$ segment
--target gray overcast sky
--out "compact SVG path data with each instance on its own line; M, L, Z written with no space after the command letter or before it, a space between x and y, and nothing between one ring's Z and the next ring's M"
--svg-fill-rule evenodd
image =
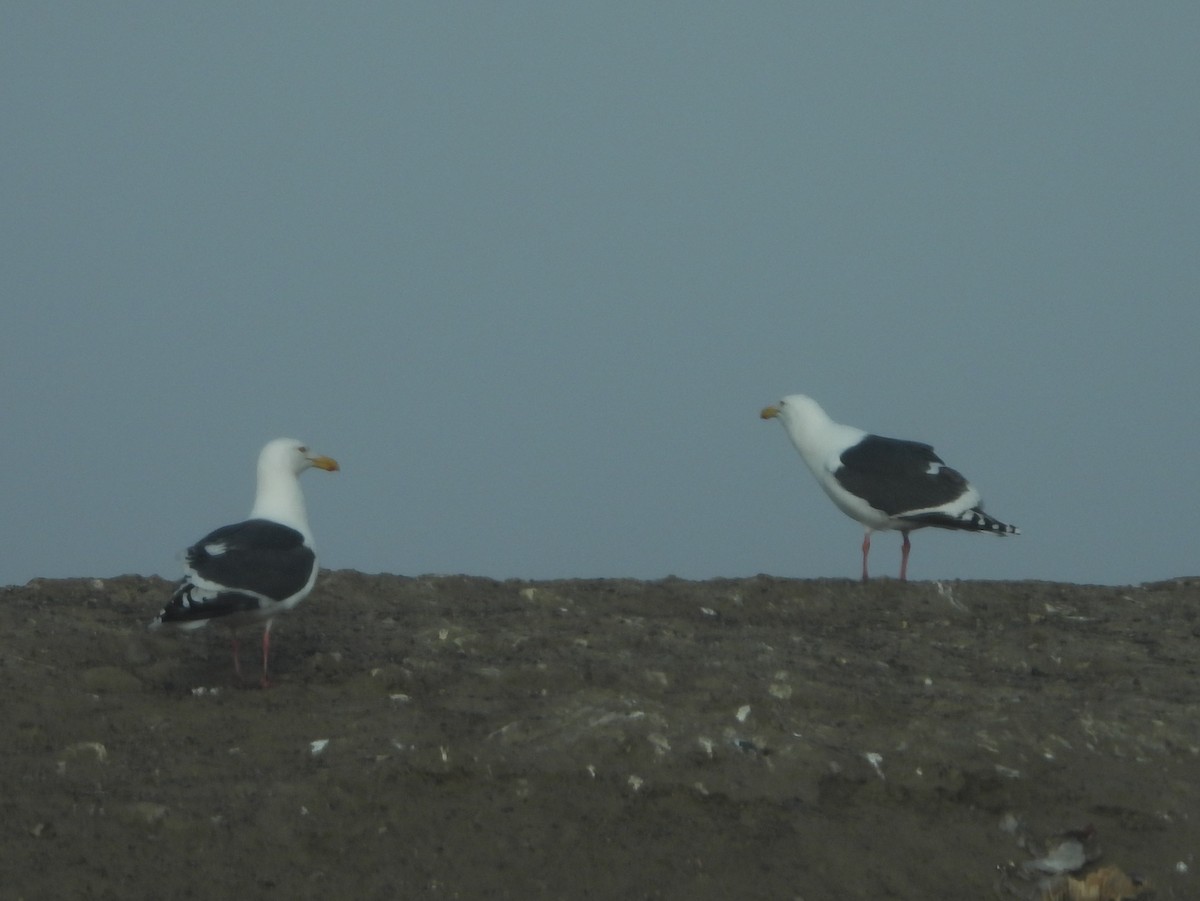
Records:
M861 531L822 495L777 423L758 420L759 408L790 392L813 394L836 419L885 434L928 441L982 490L990 512L1024 530L1018 539L924 531L913 536L912 578L1032 578L1120 584L1197 573L1200 306L1200 4L1194 3L950 3L7 3L0 12L1 232L0 584L50 577L179 572L181 548L250 510L256 452L267 439L289 434L342 461L344 472L303 477L323 566L402 573L461 572L499 577L855 576ZM876 538L873 571L896 575L899 536Z

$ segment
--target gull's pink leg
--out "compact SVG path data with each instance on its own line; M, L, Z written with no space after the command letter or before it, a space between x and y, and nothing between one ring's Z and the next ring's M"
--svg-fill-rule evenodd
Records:
M871 543L871 532L868 528L865 533L862 545L862 580L865 584L869 579L867 562Z
M273 620L268 620L263 635L262 654L263 664L261 686L263 689L270 687L270 681L268 673L269 648L270 640L270 631Z
M907 581L907 566L910 549L909 530L902 530L903 541L902 542L902 558L900 572L900 581Z

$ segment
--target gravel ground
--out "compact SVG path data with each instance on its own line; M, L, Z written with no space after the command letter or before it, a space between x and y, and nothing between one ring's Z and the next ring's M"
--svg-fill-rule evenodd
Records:
M800 581L783 579L498 581L464 576L409 577L326 571L310 599L272 629L272 688L236 682L223 628L184 634L146 631L171 587L155 578L46 580L0 589L0 704L7 741L0 762L3 899L253 898L954 899L1069 897L1067 885L1103 868L1120 888L1097 889L1096 898L1196 899L1200 841L1200 578L1118 588L1035 582ZM258 633L248 630L241 645L246 673L255 672Z

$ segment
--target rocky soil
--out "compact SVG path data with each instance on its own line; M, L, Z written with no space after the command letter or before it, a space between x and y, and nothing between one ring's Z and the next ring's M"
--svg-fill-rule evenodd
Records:
M408 577L324 572L312 597L272 629L272 688L235 681L227 631L216 628L185 634L146 631L171 587L152 577L42 581L0 589L0 837L3 899L398 898L526 899L961 899L1070 897L1070 884L1106 867L1127 881L1096 889L1095 897L1200 898L1200 578L1121 588L1042 583L796 581L783 579L511 582L459 576ZM241 652L248 677L258 663L258 632L244 632Z

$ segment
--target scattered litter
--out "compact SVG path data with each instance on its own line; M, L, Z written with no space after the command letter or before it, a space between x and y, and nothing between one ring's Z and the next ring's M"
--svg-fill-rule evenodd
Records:
M1000 867L1001 877L996 889L1001 896L1029 901L1127 901L1137 898L1150 889L1148 881L1129 875L1116 866L1107 865L1085 874L1084 870L1102 855L1096 830L1091 825L1055 836L1041 843L1024 833L1016 816L1010 813L1001 818L1000 830L1015 837L1017 845L1028 850L1033 857L1019 864L1011 862Z
M220 693L220 689L217 687L208 687L200 686L191 689L191 694L196 697L211 696L215 696Z
M321 739L310 742L311 755L315 756L321 754L325 749L329 742L329 739Z
M1081 869L1087 864L1087 858L1082 837L1066 837L1054 845L1041 857L1024 863L1022 866L1025 870L1048 874L1071 873Z
M1043 889L1040 901L1125 901L1136 898L1150 889L1148 883L1140 880L1136 881L1114 866L1106 866L1089 874L1081 880L1068 876L1049 887Z
M640 790L645 781L642 778L636 775L630 775L627 781L629 785L635 792Z
M751 710L751 705L742 705L737 711L735 716L738 721L744 723L750 714Z

